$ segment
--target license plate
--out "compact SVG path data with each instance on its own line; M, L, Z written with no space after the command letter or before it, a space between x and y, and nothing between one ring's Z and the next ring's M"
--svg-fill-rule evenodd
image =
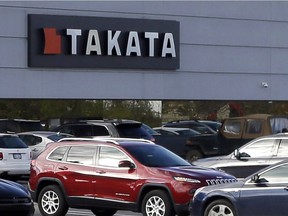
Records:
M22 159L22 155L18 153L14 153L13 156L14 159Z

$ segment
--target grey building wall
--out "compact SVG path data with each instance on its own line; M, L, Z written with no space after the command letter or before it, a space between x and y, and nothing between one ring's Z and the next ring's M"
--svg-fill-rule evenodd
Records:
M288 2L268 1L261 2L237 1L182 1L60 1L0 1L0 98L44 98L51 99L55 98L92 99L142 99L227 100L287 100L288 64ZM175 71L106 69L47 69L27 68L27 14L38 14L66 15L85 16L135 18L145 19L176 20L180 22L180 69ZM263 81L268 84L267 88L262 86Z

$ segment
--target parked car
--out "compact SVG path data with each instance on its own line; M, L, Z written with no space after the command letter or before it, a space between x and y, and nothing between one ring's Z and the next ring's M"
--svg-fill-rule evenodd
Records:
M195 165L211 168L215 168L220 169L237 177L238 178L244 178L261 169L286 159L288 159L288 134L282 134L278 134L260 137L253 140L249 142L245 145L236 150L232 153L226 156L222 156L206 158L195 161L192 163Z
M12 178L16 180L22 176L29 175L30 173L31 150L29 148L17 135L11 134L0 134L0 177L5 178Z
M97 136L110 137L137 138L141 138L150 140L154 142L154 137L143 127L142 123L137 121L131 120L81 120L76 122L64 124L54 129L53 131L58 132L70 134L76 137L93 137Z
M183 135L187 136L185 135L192 136L199 135L200 133L190 128L181 128L165 127L154 127L156 128L152 128L161 135L172 135L170 136L179 135Z
M8 180L0 179L0 215L3 216L33 216L34 214L34 204L30 194L26 187L18 183L14 182Z
M31 173L29 181L29 186L33 198L37 203L42 216L65 215L69 207L90 209L96 216L112 216L120 209L141 212L146 216L155 215L159 216L188 215L188 204L196 189L214 183L226 183L236 181L235 177L220 171L200 168L193 166L183 159L166 149L147 140L141 139L117 138L93 138L93 140L85 138L71 138L72 141L62 141L49 145L36 159L31 162Z
M229 184L213 186L208 186L197 190L190 204L190 216L210 216L215 215L220 216L280 216L287 215L288 209L287 201L288 202L287 188L288 182L288 161L286 160L268 167L245 179L244 180Z
M19 138L23 140L25 143L31 150L32 155L32 159L35 159L45 148L48 143L55 142L61 139L69 137L73 137L72 135L63 133L47 131L32 131L28 132L18 133Z
M250 141L258 137L274 134L281 132L284 128L288 128L288 116L283 116L264 114L254 114L245 116L228 118L224 120L217 134L201 134L201 135L192 137L187 140L186 149L185 155L187 160L191 162L200 158L210 157L220 155L225 155L229 154L238 148Z
M0 119L0 133L12 133L10 132L16 133L28 131L43 130L43 127L40 121L41 120L35 120L17 119Z
M200 133L201 134L216 134L217 132L207 125L196 120L179 120L175 121L172 121L162 125L165 127L171 127L186 128L190 128Z

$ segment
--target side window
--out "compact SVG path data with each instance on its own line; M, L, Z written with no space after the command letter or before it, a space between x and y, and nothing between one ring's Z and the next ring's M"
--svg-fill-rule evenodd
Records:
M53 160L62 161L65 154L68 148L66 145L65 147L61 147L57 148L49 155L48 159Z
M278 150L278 157L288 157L288 140L286 139L282 139Z
M244 131L248 134L260 134L262 132L262 128L263 122L262 120L254 119L247 119L247 124L246 131Z
M68 162L80 164L85 165L93 165L94 163L94 161L95 147L85 146L72 146L69 150L68 152L66 161Z
M73 133L74 133L73 135L77 137L87 137L92 136L92 127L89 125L74 125L73 128Z
M235 120L227 120L226 122L225 120L224 131L225 133L236 134L240 134L241 132L241 121Z
M288 164L286 164L281 166L280 166L270 170L264 173L260 176L260 178L264 178L270 183L281 183L285 182L285 184L288 180Z
M110 135L106 127L105 126L101 126L96 125L92 126L93 130L93 131L91 135L94 136L108 136Z
M98 165L103 166L110 167L114 167L114 168L118 167L119 162L123 160L130 160L124 153L117 149L113 147L103 146L100 148Z
M241 149L240 152L244 152L248 154L252 157L271 157L273 154L275 146L275 142L279 142L279 140L267 139L265 140L261 140L257 141L246 147Z
M42 138L40 137L35 136L31 135L19 135L19 139L20 138L27 144L25 145L32 146L33 146L42 142Z

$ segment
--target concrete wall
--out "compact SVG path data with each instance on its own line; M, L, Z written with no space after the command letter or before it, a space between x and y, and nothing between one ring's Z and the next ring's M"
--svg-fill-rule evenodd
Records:
M51 99L55 98L88 99L152 99L223 100L287 100L288 64L288 2L266 1L261 2L237 1L226 2L212 1L89 1L30 1L0 1L0 98L44 98ZM180 22L180 69L174 71L142 70L94 69L47 69L27 68L27 14L40 14L135 18L145 19L176 20ZM266 82L269 86L264 89L261 82Z

